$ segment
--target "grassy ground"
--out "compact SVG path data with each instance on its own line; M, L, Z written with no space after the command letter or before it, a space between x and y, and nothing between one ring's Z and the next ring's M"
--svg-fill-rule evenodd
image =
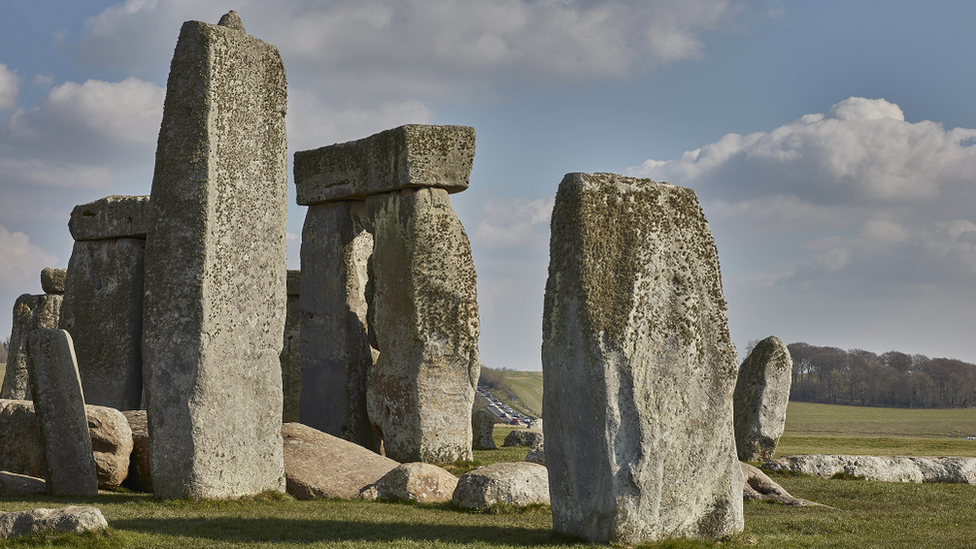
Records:
M542 372L503 371L505 382L510 391L521 401L522 408L530 415L536 417L541 417L543 412L542 405L542 395L543 391L542 378Z
M794 402L788 404L785 435L796 436L902 437L921 438L963 438L967 436L976 436L976 409L905 409L861 407Z

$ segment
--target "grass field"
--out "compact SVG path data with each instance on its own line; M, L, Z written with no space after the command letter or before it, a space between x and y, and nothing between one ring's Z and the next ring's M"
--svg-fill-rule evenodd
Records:
M526 412L535 417L541 417L543 413L542 404L542 395L543 391L542 376L542 372L508 371L503 371L504 379L506 384L513 394L520 399Z

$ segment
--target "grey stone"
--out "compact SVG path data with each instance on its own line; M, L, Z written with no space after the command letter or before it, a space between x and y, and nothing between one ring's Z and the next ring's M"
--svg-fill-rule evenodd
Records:
M50 509L40 508L27 511L0 513L0 539L10 539L30 534L39 534L51 532L81 533L87 531L105 529L108 525L100 510L94 507L83 506L69 506L58 509Z
M287 154L285 131L286 87L284 66L276 48L244 33L225 26L190 21L183 24L171 67L157 149L151 198L152 210L146 249L143 354L154 495L163 498L226 498L284 489L281 425L283 399L280 360L286 305L285 241Z
M480 363L477 343L480 330L476 292L476 275L467 236L451 205L447 190L438 188L420 188L373 196L366 200L366 208L374 227L373 268L375 291L373 299L375 338L380 354L372 370L367 395L370 420L382 435L387 455L401 462L445 463L472 459L470 415L480 372Z
M523 462L503 462L480 467L463 475L459 481L453 495L453 503L461 508L482 509L497 504L524 506L532 504L550 504L549 482L546 468L535 463Z
M246 33L246 31L241 18L237 12L232 10L225 14L224 14L218 22L218 25L227 27L231 29Z
M544 438L538 441L530 450L527 455L525 461L538 464L546 467L545 450Z
M120 486L128 474L130 459L133 448L133 434L126 417L118 410L110 407L90 405L85 407L85 411L96 469L99 489L107 489Z
M757 344L739 368L734 394L734 430L739 461L764 462L772 458L785 427L786 414L792 379L792 358L786 345L773 335Z
M361 495L364 499L374 500L381 499L399 501L411 501L421 503L435 503L451 501L458 482L458 478L444 469L435 465L423 463L406 463L398 466L386 474L373 485L366 488Z
M340 200L356 199L361 200L372 195L419 187L437 187L452 193L463 191L468 187L475 151L475 128L460 126L440 126L411 124L382 132L361 140L328 146L313 150L296 152L294 169L298 205L310 205Z
M39 424L45 464L45 478L50 494L60 496L90 496L99 493L91 439L85 412L84 398L70 335L65 330L45 329L32 331L28 337L28 365L35 409Z
M41 478L44 478L44 452L37 418L32 400L10 400L2 399L0 403L0 459L0 470Z
M976 484L976 458L968 457L947 457L933 458L890 456L869 456L813 454L784 456L769 461L762 465L762 469L777 472L792 472L830 478L839 473L863 478L867 480L889 482Z
M495 415L486 409L475 409L472 416L473 447L476 449L494 449L497 447L494 441L493 434L493 430L495 423Z
M550 261L544 308L542 358L544 377L546 459L551 481L553 523L555 531L597 542L631 545L672 537L721 539L743 530L743 477L736 455L732 427L732 394L736 377L736 353L728 332L717 251L695 193L689 189L611 174L574 174L567 174L558 189L551 221Z
M740 463L745 481L743 489L743 497L747 500L767 500L793 506L824 506L814 502L792 496L781 486L772 480L759 469L746 463Z
M131 410L122 412L128 422L132 435L132 451L130 457L128 474L122 485L134 491L149 493L153 492L149 451L149 436L146 410Z
M373 363L373 352L369 344L366 322L367 308L365 292L368 277L367 260L373 250L373 237L368 231L362 202L345 201L308 207L303 230L301 288L299 299L301 348L301 392L300 417L303 424L379 452L381 440L370 424L366 402L367 378Z
M142 391L142 359L141 346L143 319L145 240L137 238L112 238L112 239L76 241L70 258L64 298L61 310L60 328L67 330L73 339L85 396L88 404L108 406L121 410L137 409L141 407Z
M41 282L42 290L47 294L64 294L65 290L65 283L66 269L44 268L41 272Z
M0 393L0 398L15 400L30 400L31 394L27 364L27 337L30 332L37 329L52 329L58 327L63 295L35 295L25 294L18 297L13 308L13 320L8 352L5 375Z
M20 496L41 495L47 493L47 487L43 478L14 473L3 470L0 470L0 496Z
M282 414L282 422L298 422L300 415L300 398L302 378L301 373L300 344L300 318L299 303L300 271L290 269L287 273L287 293L285 327L281 354L279 356L282 374L283 407Z
M526 424L527 429L542 431L543 429L543 422L542 418L538 418L528 422L527 426Z
M149 226L151 208L149 196L135 196L113 195L92 202L75 206L72 211L68 226L71 234L75 241L81 241L117 238L146 238Z
M503 443L505 447L517 446L526 447L533 447L544 439L544 431L525 429L513 429L506 437Z

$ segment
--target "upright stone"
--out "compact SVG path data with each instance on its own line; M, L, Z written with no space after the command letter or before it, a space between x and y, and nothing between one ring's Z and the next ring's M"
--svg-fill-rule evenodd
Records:
M65 285L66 269L57 269L48 267L41 270L41 280L42 290L47 294L56 294L61 295L65 293Z
M35 411L38 419L45 459L45 480L50 494L61 496L92 496L98 494L98 481L79 374L70 335L65 330L45 329L33 331L28 337L30 377Z
M301 423L376 451L380 451L380 438L370 424L366 402L367 379L373 365L373 353L368 340L366 314L367 261L373 250L373 237L366 229L363 202L343 201L312 206L307 210L302 241L301 293L299 297L301 321Z
M784 430L792 378L792 358L786 345L777 337L771 336L758 343L740 367L734 393L734 429L738 459L745 462L766 461L773 458L779 440Z
M476 406L472 414L473 447L476 449L496 449L497 447L493 438L493 430L495 422L495 414L484 408L479 408Z
M294 270L288 270L286 283L287 293L285 327L282 350L279 357L282 371L283 406L282 421L286 423L299 421L299 407L302 378L301 371L300 348L300 322L299 305L300 271Z
M287 212L285 112L286 88L284 67L277 49L245 33L236 12L229 13L218 26L192 20L183 24L172 62L159 137L151 198L152 208L146 251L143 352L153 485L156 497L228 498L284 488L281 424L283 400L280 361L286 309L285 222Z
M75 206L68 225L75 241L67 272L60 327L72 334L87 403L125 410L140 409L142 402L142 346L145 240L148 230L150 203L149 196L126 196L114 195L89 203Z
M593 541L632 545L670 537L720 539L743 529L742 473L736 458L732 427L732 393L736 376L735 349L728 332L716 247L694 192L687 189L618 175L569 173L559 186L551 221L550 265L544 305L542 360L544 375L546 461L549 472L554 530Z
M447 190L439 188L420 188L370 196L365 203L374 226L373 272L375 276L374 324L379 356L374 366L368 393L370 419L382 435L387 455L400 462L419 461L436 464L472 459L470 415L480 372L480 362L477 342L480 330L476 292L476 274L466 233L451 206Z
M63 298L61 294L49 294L37 295L25 294L18 297L13 308L13 319L4 379L0 393L0 398L15 400L31 400L31 395L27 361L27 335L37 329L56 329L58 325ZM45 277L42 270L42 282Z

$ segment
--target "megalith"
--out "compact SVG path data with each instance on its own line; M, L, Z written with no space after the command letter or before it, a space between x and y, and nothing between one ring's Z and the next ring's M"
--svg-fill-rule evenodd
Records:
M35 412L37 416L44 453L45 480L50 494L60 496L92 496L98 494L98 480L81 384L71 337L67 331L55 329L44 329L32 331L28 337L28 364Z
M152 188L150 225L146 243L143 341L143 365L154 494L161 498L226 498L284 489L281 423L283 400L280 360L286 308L286 87L284 67L277 48L247 34L236 12L229 12L217 26L193 20L183 24L172 61L157 148Z
M301 384L300 337L299 291L300 285L300 270L288 270L286 280L286 293L287 297L286 306L285 327L280 358L282 377L283 405L282 416L282 423L299 422L299 411Z
M786 414L792 379L792 359L788 348L778 337L770 336L757 344L739 368L734 394L734 431L739 461L764 462L772 458L785 427Z
M302 422L369 447L376 447L381 436L386 454L397 461L439 463L471 458L471 410L480 369L477 341L480 331L476 295L476 276L466 234L450 204L449 193L466 190L473 161L475 136L473 127L406 125L361 140L295 153L295 176L298 204L309 206L303 235L301 308L302 318Z
M497 447L494 441L493 432L496 417L493 413L482 406L480 408L476 406L472 414L473 449L496 449Z
M150 213L150 196L128 196L114 195L74 207L69 223L69 229L75 241L65 280L65 294L59 326L73 336L86 403L124 410L140 409L142 402L142 340L145 245Z
M13 319L4 379L0 393L0 398L15 400L31 400L31 394L27 362L27 335L35 329L53 329L58 328L63 300L65 269L44 268L40 274L42 289L47 293L39 295L24 294L18 297L13 308Z
M551 220L550 264L544 304L542 359L544 378L545 436L554 530L596 542L630 545L672 537L723 539L743 529L742 478L732 432L732 394L736 377L735 349L728 332L716 247L696 196L690 189L620 175L568 173L559 185Z

